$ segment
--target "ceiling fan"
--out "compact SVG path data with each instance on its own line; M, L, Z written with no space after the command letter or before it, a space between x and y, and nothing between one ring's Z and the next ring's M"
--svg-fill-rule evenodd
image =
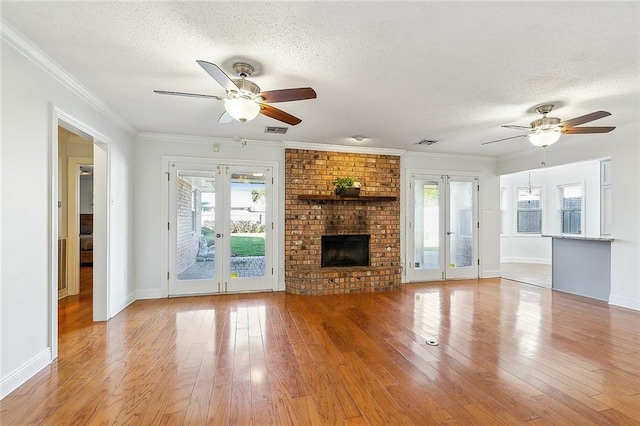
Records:
M542 114L542 118L532 121L529 127L516 125L504 125L500 127L523 130L528 130L528 134L524 134L482 143L484 145L522 137L528 137L531 143L539 147L545 148L557 142L562 133L569 134L604 133L608 133L616 128L612 126L588 127L573 127L612 115L605 111L598 111L561 122L559 118L555 117L547 117L547 114L551 112L554 106L553 104L545 104L535 108L538 113Z
M153 91L159 94L214 99L224 102L225 111L219 119L217 123L227 123L235 119L243 123L255 119L259 113L291 125L296 125L300 123L301 119L270 105L272 103L312 99L317 97L316 93L311 87L285 89L261 92L259 86L247 79L254 71L254 67L249 64L240 62L233 65L233 70L239 78L231 80L217 65L203 60L195 61L217 82L226 90L227 96L223 97L211 95L157 90Z

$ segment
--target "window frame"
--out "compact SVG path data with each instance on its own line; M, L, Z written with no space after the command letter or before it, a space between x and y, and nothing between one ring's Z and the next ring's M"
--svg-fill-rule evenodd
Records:
M197 227L196 221L197 223L197 216L196 212L197 202L197 195L196 193L197 189L194 185L191 190L191 231L193 235L196 231Z
M585 220L584 213L585 199L584 195L585 187L582 183L573 183L571 184L566 184L558 185L559 195L559 207L558 211L559 223L559 233L563 235L584 235ZM568 188L576 188L576 187L580 188L580 205L579 209L571 208L572 209L565 208L565 190ZM580 215L579 226L579 232L566 232L564 226L564 216L565 212L573 212L578 211Z
M542 186L517 186L515 189L515 197L514 201L515 211L515 221L514 226L516 235L525 236L538 236L544 234L544 192ZM521 211L526 212L539 212L539 221L540 225L539 231L529 232L520 230L519 225L519 217ZM519 205L520 199L520 191L529 191L530 188L532 192L539 191L539 208L535 209L520 209Z
M508 192L506 187L500 187L500 191L499 195L500 197L499 201L500 201L499 205L500 217L500 235L503 236L508 235L509 224L508 217L508 208L509 204L508 199Z

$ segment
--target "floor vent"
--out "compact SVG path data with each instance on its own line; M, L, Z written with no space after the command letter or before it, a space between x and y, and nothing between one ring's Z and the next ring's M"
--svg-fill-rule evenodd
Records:
M67 238L59 238L58 241L58 290L59 292L67 289Z
M438 140L434 140L424 139L417 142L416 145L432 145L438 142Z
M286 133L288 129L287 127L267 126L266 125L264 133L277 134L286 134Z

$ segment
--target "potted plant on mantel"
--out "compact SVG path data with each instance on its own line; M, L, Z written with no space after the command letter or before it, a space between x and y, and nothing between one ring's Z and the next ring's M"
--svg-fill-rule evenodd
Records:
M361 184L353 178L347 177L342 178L337 178L332 182L335 187L335 194L341 196L348 196L355 197L359 196Z

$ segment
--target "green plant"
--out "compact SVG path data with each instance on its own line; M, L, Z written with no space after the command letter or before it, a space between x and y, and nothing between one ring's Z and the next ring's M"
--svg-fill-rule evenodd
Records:
M341 190L352 187L357 181L353 178L348 177L345 177L341 178L336 178L331 184L335 185L336 189Z
M231 221L231 231L233 234L238 233L263 233L265 230L265 225L260 223L249 221Z

